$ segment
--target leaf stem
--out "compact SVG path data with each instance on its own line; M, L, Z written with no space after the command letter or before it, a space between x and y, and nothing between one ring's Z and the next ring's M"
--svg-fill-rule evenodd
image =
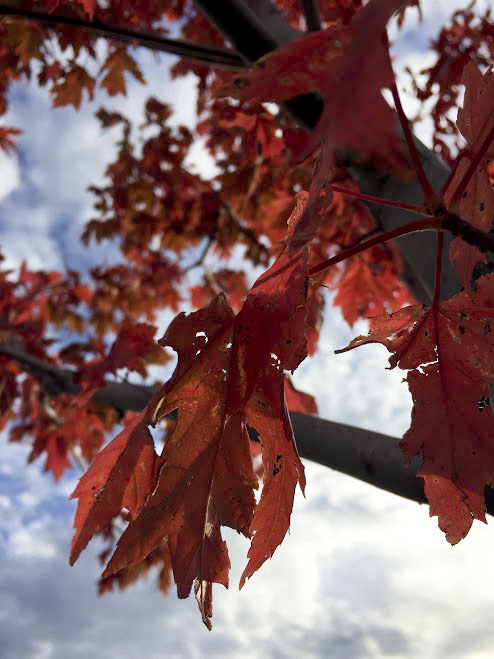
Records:
M395 106L408 148L411 159L426 201L429 204L434 203L436 196L426 176L417 150L414 141L409 125L408 120L404 112L398 90L396 86L396 82L392 83L391 90Z
M330 184L333 191L355 197L369 202L403 209L423 215L430 215L430 212L425 211L423 207L417 205L404 203L373 196L339 186L340 185Z
M327 260L309 269L309 276L313 276L332 266L360 253L365 251L370 248L381 244L388 241L413 232L428 230L438 230L441 225L441 219L431 216L408 224L370 239L352 248L344 250Z
M434 296L432 306L433 314L437 315L439 308L441 285L442 260L442 256L444 241L444 232L440 230L437 234L436 259L435 286Z

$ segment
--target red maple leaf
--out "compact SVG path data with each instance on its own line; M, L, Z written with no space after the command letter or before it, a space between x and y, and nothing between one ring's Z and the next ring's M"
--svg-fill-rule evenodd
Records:
M84 10L88 15L91 20L93 19L96 7L96 0L78 0L79 4L81 4Z
M430 505L430 514L439 516L439 525L452 545L458 542L468 533L474 518L485 522L484 485L494 483L494 427L491 410L483 404L489 397L489 384L494 381L494 335L491 331L491 320L494 316L494 275L488 275L478 280L477 290L472 294L464 292L441 304L437 316L437 328L432 309L419 305L405 308L393 314L370 318L370 335L357 337L342 352L367 343L382 343L391 352L390 365L411 370L407 377L414 403L411 427L403 437L402 448L409 459L422 451L423 463L417 474L424 479L425 492Z
M345 320L351 327L361 317L377 316L387 312L397 310L413 301L408 290L399 279L395 265L392 261L389 250L379 247L347 261L342 277L335 285L336 294L334 300L335 306L340 306Z
M335 150L353 148L360 154L376 158L386 165L403 169L405 161L396 137L395 119L392 111L382 97L381 89L393 85L394 78L384 37L386 26L393 13L408 4L407 0L372 0L364 8L357 12L350 27L335 27L307 35L274 51L261 59L248 74L235 77L233 84L222 88L218 94L232 96L239 99L282 100L319 89L325 101L323 112L316 127L312 130L299 157L303 159L318 147L322 148L320 169L326 175Z
M88 364L82 369L81 380L85 391L79 395L78 400L81 405L88 401L97 389L105 386L105 374L114 373L121 368L125 368L138 372L141 376L145 377L147 373L146 368L146 360L155 361L165 363L168 357L164 351L160 349L154 339L155 327L145 323L126 323L121 328L107 356L103 359L98 359Z
M95 80L88 73L85 68L74 64L70 70L66 72L64 77L51 87L50 92L53 96L53 106L56 107L71 104L78 110L82 101L84 88L86 90L90 99L92 99L94 94Z
M157 486L148 489L140 511L123 534L103 576L108 577L145 559L166 537L179 597L188 597L193 581L203 620L209 628L212 611L212 583L228 584L229 561L226 546L221 536L221 526L229 526L252 539L248 564L242 576L241 586L273 553L287 533L296 485L305 486L304 472L296 449L284 397L284 369L294 370L306 355L305 324L305 306L308 284L306 235L311 235L310 218L304 218L306 196L304 192L291 218L288 241L283 252L273 265L255 284L238 315L234 316L221 293L209 306L187 316L180 314L172 323L160 343L171 347L179 354L175 374L148 405L146 418L153 422L178 409L178 423L164 445ZM75 560L92 535L103 527L125 505L122 488L116 490L112 469L121 467L112 456L125 453L127 444L140 444L143 423L133 422L102 452L112 458L94 462L73 495L82 498L76 519L77 530L71 561ZM258 506L253 495L258 483L253 469L246 424L257 430L262 447L264 483Z
M294 385L291 379L287 376L285 379L285 398L287 407L290 412L299 412L305 414L317 415L318 411L317 404L313 396L304 392L297 390Z
M14 136L22 134L22 131L16 128L10 127L0 126L0 149L4 150L7 153L15 149L15 145Z
M96 0L75 0L80 4L91 20L93 19L97 4ZM50 13L57 9L60 3L60 0L47 0L48 5L47 9Z
M124 50L121 49L109 54L101 68L100 73L104 74L104 78L100 81L100 86L105 88L110 96L114 96L118 94L126 95L126 91L125 72L131 73L135 79L144 85L145 81L136 61Z
M44 472L51 471L57 482L61 477L66 469L71 469L72 465L67 454L67 444L63 436L56 430L51 430L36 439L34 446L28 458L28 462L32 461L42 452L46 452L46 459L44 468Z

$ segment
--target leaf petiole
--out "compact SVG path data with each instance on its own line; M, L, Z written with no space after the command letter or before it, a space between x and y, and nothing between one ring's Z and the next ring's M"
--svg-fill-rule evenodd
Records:
M365 251L370 248L407 234L419 231L432 230L439 230L443 219L430 216L429 217L419 220L385 233L379 235L349 249L344 250L327 260L309 269L309 276L313 276L323 271L332 266L360 253Z
M355 197L369 202L393 207L408 210L412 212L424 215L429 215L430 213L420 206L395 201L369 195L333 184L330 185L333 191Z

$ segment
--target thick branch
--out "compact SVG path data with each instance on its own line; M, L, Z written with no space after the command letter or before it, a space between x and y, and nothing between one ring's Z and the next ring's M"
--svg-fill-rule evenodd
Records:
M336 423L297 413L292 413L291 418L297 444L301 457L305 458L355 477L404 497L421 502L425 501L422 483L415 475L418 462L408 468L396 439L354 427ZM82 388L74 382L74 373L67 369L60 369L36 357L17 349L0 345L0 355L13 359L39 379L47 394L56 395L63 393L78 394ZM145 407L154 392L153 388L124 383L110 382L93 396L93 400L101 404L112 406L123 412L127 410L139 411ZM253 439L258 438L254 430L250 434Z
M291 413L290 416L298 449L301 457L354 477L387 491L420 503L425 503L423 480L415 476L421 460L416 457L409 466L399 446L398 439L367 430L298 413ZM0 345L0 355L14 359L41 381L42 385L49 388L45 391L53 396L62 393L77 394L81 389L74 381L74 373L67 369L60 369L20 350ZM127 410L138 411L142 410L155 392L154 388L127 383L108 382L106 386L95 394L92 400L100 404L111 406L122 412ZM490 490L486 490L487 513L494 514L494 493ZM249 436L254 440L259 438L254 428L249 428Z
M282 44L287 43L303 35L303 33L291 27L277 8L270 2L266 0L249 0L249 3L239 0L195 0L195 3L200 9L241 55L246 63L251 64L264 55Z
M142 46L152 50L177 55L184 58L203 62L211 66L236 69L245 68L246 64L243 59L237 52L227 49L199 44L184 40L171 39L156 35L152 35L129 29L116 26L109 26L97 20L89 21L82 18L54 14L0 5L0 16L12 16L36 21L53 27L64 26L69 26L86 29L97 37L111 38L116 41Z
M319 5L319 0L301 0L301 4L305 19L308 32L309 31L317 31L321 30L322 26Z

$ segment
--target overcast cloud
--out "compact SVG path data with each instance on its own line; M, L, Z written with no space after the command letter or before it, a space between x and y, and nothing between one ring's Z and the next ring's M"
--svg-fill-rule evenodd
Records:
M202 625L194 599L178 600L174 592L165 598L154 588L154 575L121 593L96 596L98 542L92 543L72 569L68 563L75 503L67 500L79 476L74 470L56 485L39 462L26 467L27 447L7 444L3 435L0 468L0 657L7 659L38 659L174 657L332 657L344 659L383 657L484 659L493 656L494 640L494 525L475 524L467 539L452 549L424 508L327 469L307 463L307 499L297 493L290 534L268 563L238 592L237 583L245 565L248 543L233 532L225 531L233 566L230 590L214 587L215 609L211 634ZM117 107L135 117L141 115L143 102L150 93L177 105L177 121L194 124L190 80L172 83L150 55L139 55L150 87L130 83L128 99L109 100L103 95L77 113L70 108L51 109L47 92L21 83L12 94L12 108L7 122L25 129L18 160L0 157L0 245L11 267L26 259L31 267L60 268L66 262L81 268L118 257L117 251L106 244L86 250L77 242L81 229L91 214L92 198L84 191L88 185L101 182L106 164L112 159L116 132L102 134L93 115L100 104ZM399 436L409 427L410 397L400 371L387 371L387 354L383 347L371 346L335 357L333 351L367 329L364 322L349 330L337 310L328 311L317 357L306 360L294 377L298 386L315 394L323 417ZM425 0L423 26L413 18L395 45L397 55L409 54L417 71L428 60L422 49L442 23L445 11L461 3ZM196 166L204 173L211 171L207 156L196 149ZM421 137L428 139L426 124Z

